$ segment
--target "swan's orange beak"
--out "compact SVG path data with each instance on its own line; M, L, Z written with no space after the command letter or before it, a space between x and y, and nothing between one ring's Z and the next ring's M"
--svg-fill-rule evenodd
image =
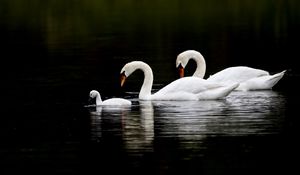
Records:
M181 64L180 64L178 68L179 70L179 74L180 78L184 77L184 69Z
M126 78L126 77L125 73L123 72L120 76L121 86L122 88L125 82Z

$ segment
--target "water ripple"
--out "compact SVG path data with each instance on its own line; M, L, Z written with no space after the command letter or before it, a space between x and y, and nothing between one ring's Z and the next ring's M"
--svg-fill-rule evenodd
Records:
M101 141L105 135L112 135L121 137L124 143L126 150L130 152L139 152L139 150L148 151L153 151L153 143L156 139L165 138L178 138L183 145L188 146L201 143L207 137L211 137L220 135L225 136L236 136L259 135L278 133L282 126L283 117L285 106L285 97L279 93L272 91L251 91L249 92L233 92L225 100L193 101L140 101L137 99L132 99L134 105L130 108L100 107L90 109L91 117L91 132L92 140Z

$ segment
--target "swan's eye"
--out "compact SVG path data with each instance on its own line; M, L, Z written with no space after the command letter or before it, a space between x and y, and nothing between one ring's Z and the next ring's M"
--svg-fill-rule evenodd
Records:
M93 98L95 96L93 92L91 94L90 92L90 97Z
M178 68L183 68L182 63L179 63Z

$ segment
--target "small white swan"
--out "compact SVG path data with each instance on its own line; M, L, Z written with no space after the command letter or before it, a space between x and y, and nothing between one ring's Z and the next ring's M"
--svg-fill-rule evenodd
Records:
M101 97L99 92L95 90L90 91L90 95L89 93L90 98L96 98L96 105L99 106L117 106L115 105L120 106L120 105L123 106L130 106L132 104L131 101L127 100L128 99L118 98L114 98L108 99L104 101L102 101Z
M258 69L248 67L244 66L238 66L234 67L230 67L225 69L210 76L207 80L213 82L223 83L226 84L239 83L239 87L234 90L241 90L245 91L250 90L265 90L270 89L284 76L285 70L277 74L271 75L266 71ZM206 68L206 64L203 56L198 52L194 50L188 50L181 53L177 56L176 62L176 66L179 70L180 77L184 77L184 69L189 61L191 59L195 61L197 65L196 72L192 75L195 77L203 78L205 74Z
M222 98L226 96L239 85L236 83L226 86L221 85L216 83L209 82L205 80L195 77L189 77L181 78L172 82L155 93L151 94L152 87L153 83L153 75L152 70L149 65L141 61L133 61L128 63L122 68L121 73L121 85L122 87L127 77L131 75L134 71L139 70L143 71L144 75L144 80L139 95L139 99L144 100L204 100L217 99Z

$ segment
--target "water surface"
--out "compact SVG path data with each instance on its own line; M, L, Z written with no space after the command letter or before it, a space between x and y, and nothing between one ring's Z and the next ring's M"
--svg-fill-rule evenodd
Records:
M133 106L129 108L92 107L89 109L91 122L90 141L95 148L87 152L91 153L87 158L97 158L92 167L99 162L98 167L111 169L115 166L122 167L126 172L133 173L160 173L172 174L205 172L209 173L236 173L249 174L261 171L272 171L282 170L286 163L284 151L275 151L285 144L279 143L283 140L280 136L284 129L284 120L286 101L286 97L280 93L272 91L236 92L231 94L224 100L200 101L140 101L133 98ZM106 143L113 147L105 147ZM282 167L272 167L278 164Z

